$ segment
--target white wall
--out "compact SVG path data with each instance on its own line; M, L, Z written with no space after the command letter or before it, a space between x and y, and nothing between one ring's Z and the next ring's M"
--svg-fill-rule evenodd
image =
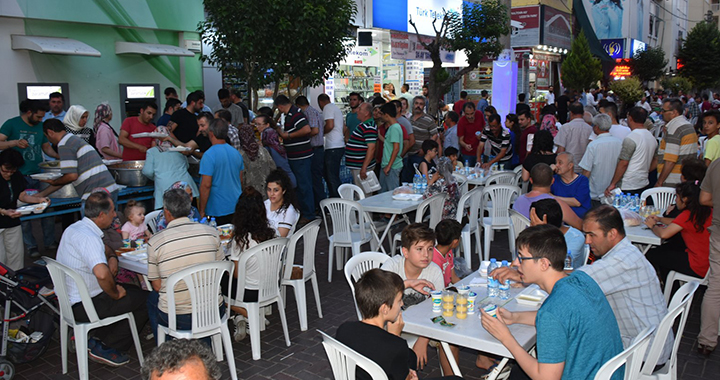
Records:
M3 72L6 76L0 81L0 93L4 94L0 99L0 124L8 119L19 115L19 101L17 97L17 83L34 82L38 81L30 63L29 51L23 50L12 50L11 45L11 34L25 34L24 23L22 19L0 17L0 66Z

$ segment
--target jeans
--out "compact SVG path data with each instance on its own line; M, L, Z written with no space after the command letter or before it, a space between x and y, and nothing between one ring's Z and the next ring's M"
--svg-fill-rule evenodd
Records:
M311 166L312 179L313 197L314 203L313 205L314 209L319 209L319 205L320 201L326 198L323 182L324 170L324 148L321 146L313 148L312 167Z
M304 158L306 159L294 160L289 160L290 167L295 175L297 182L297 195L300 206L300 212L302 217L311 220L315 218L313 195L312 176L312 172L311 168L312 164L312 158Z
M339 186L341 185L340 172L340 165L345 152L345 148L338 148L334 149L329 149L324 151L325 177L330 197L335 198L340 198L338 191Z
M477 159L475 155L469 155L461 154L463 162L462 160L463 166L467 160L469 166L472 167L474 167L477 161Z
M46 217L40 219L42 233L44 246L46 248L55 244L55 217ZM36 249L38 248L38 244L32 232L32 221L21 221L23 241L25 246L28 250ZM40 182L37 180L33 179L29 176L24 176L27 184L27 189L35 189L39 190Z
M148 315L152 330L157 344L158 334L158 324L162 324L164 326L169 326L169 318L168 314L158 309L159 293L155 291L153 291L148 294L146 305L147 304ZM192 314L176 314L176 330L192 330ZM212 347L211 337L207 337L200 340L210 347ZM225 303L219 308L221 317L225 312ZM169 338L167 335L165 339Z
M393 169L389 170L388 174L386 175L384 170L380 170L380 176L379 180L381 187L381 192L384 192L393 190L399 186L399 178L402 168L397 169Z

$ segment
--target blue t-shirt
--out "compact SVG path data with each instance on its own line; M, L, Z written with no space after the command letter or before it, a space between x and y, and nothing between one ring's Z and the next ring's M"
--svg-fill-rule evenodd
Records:
M584 255L585 241L585 237L582 232L570 226L569 229L564 235L567 247L571 254L573 261L573 269L577 269L585 264L583 261Z
M554 177L554 182L551 186L551 192L553 195L561 197L574 198L580 202L581 206L577 207L571 207L579 218L583 218L585 214L591 207L591 200L589 184L589 179L583 175L578 175L574 180L567 184L562 181L560 175L556 174Z
M205 215L216 216L225 216L234 213L238 199L242 192L240 177L240 173L244 170L244 163L241 155L235 148L225 143L214 145L205 152L200 162L199 174L203 175L212 176L212 183L210 192L205 210Z
M537 341L537 356L540 363L564 363L562 379L592 379L603 364L624 350L617 322L612 310L602 290L590 276L580 271L575 271L570 275L557 281L554 286L551 293L538 311L536 319ZM623 379L624 370L617 370L611 379L618 380Z

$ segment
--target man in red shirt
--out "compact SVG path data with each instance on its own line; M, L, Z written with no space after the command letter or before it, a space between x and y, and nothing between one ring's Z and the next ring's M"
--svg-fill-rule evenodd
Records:
M479 144L479 137L485 126L485 121L483 115L477 111L474 102L467 102L463 105L462 116L458 121L457 128L458 141L461 148L462 159L467 162L470 166L474 166L476 162L476 151Z
M462 112L464 104L467 102L467 97L468 95L466 91L461 91L460 94L460 99L456 102L453 105L453 111L460 115Z
M122 155L122 161L145 160L146 152L152 145L154 139L149 137L137 138L132 137L133 134L148 132L154 132L156 128L152 121L157 111L157 105L153 102L148 102L141 107L139 116L126 118L122 125L118 140L119 144L124 147Z
M534 138L534 134L538 131L533 121L532 113L528 110L523 110L518 116L518 123L522 131L522 132L517 149L519 156L521 165L523 163L526 156L529 151L531 151L532 146L532 142Z

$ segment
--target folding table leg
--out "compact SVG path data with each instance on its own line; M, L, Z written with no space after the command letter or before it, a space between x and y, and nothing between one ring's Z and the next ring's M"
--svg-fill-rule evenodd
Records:
M459 367L452 352L451 351L448 343L444 342L440 342L443 349L450 365L453 372L455 376L462 377Z
M487 377L486 379L489 380L497 380L499 376L507 364L508 362L508 358L504 357L491 372Z

